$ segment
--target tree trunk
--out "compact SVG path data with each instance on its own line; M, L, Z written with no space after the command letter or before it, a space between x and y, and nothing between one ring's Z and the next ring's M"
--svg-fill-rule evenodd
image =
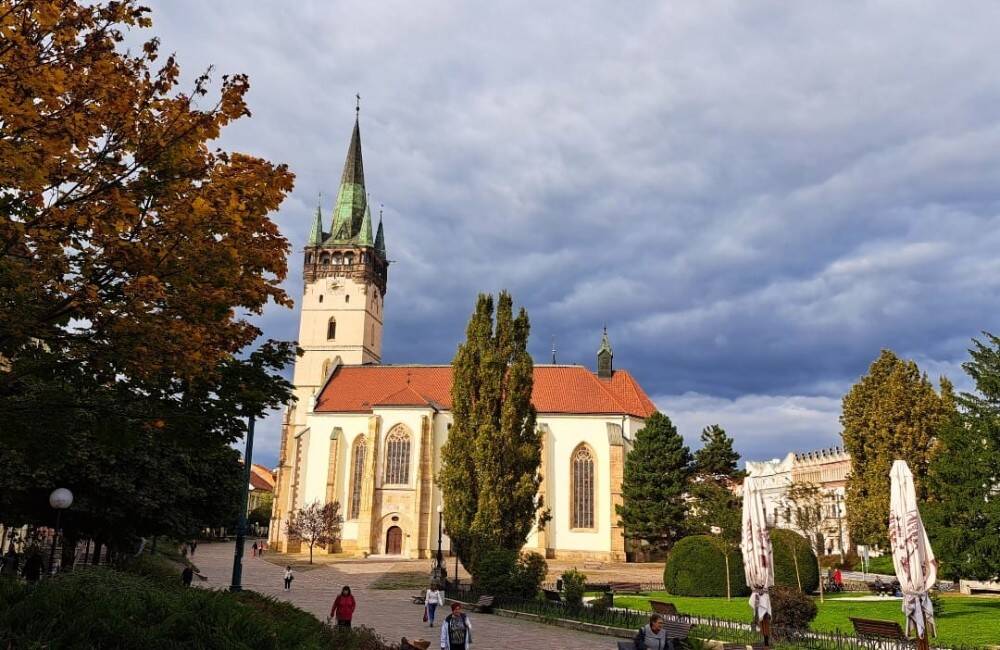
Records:
M313 554L314 546L315 542L311 542L309 545L310 554L309 563L312 564L313 562Z
M820 603L824 602L824 596L823 577L822 566L819 559L819 556L817 556L817 564L819 583L819 591Z
M731 600L731 589L730 570L730 566L728 557L728 553L727 549L724 553L725 562L726 580L726 584L727 600Z
M797 560L797 549L793 543L792 548L793 562L795 570L797 583L799 591L802 592L802 587L800 575L799 568Z
M100 564L101 550L102 546L102 542L98 539L95 538L94 542L94 546L92 558L92 564L96 566Z

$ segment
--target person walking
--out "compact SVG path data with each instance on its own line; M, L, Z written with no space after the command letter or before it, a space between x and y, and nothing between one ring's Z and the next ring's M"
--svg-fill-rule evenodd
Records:
M198 544L196 540L192 540L190 544L190 552L192 556L194 555Z
M425 597L425 605L424 620L429 623L429 627L433 627L435 623L435 613L438 606L444 606L443 594L435 583L432 583L426 592Z
M252 557L257 557L258 555L258 545L256 541L255 541L252 546Z
M341 592L336 598L331 608L330 617L335 620L338 627L350 628L352 619L356 606L356 601L352 594L349 586L344 586Z
M460 603L454 602L451 606L451 613L445 618L441 628L440 645L441 650L467 650L472 644L471 622L469 618L463 611Z
M290 591L291 584L294 578L293 572L291 567L292 566L288 565L284 574L284 591Z
M843 579L841 570L837 567L834 571L833 578L836 591L843 591Z
M190 587L192 583L194 574L191 566L186 566L182 572L181 579L184 586Z
M658 614L652 614L649 619L649 623L641 628L634 639L634 650L674 650L674 645L673 640L668 638L664 628L662 616Z

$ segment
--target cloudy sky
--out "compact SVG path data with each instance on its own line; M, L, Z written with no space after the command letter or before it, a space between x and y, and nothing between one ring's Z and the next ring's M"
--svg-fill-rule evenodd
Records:
M555 336L559 361L593 365L602 323L608 324L617 366L629 369L693 444L703 425L721 423L746 457L765 458L837 444L840 398L884 346L915 360L934 378L944 373L963 385L960 367L970 338L983 329L997 331L1000 285L1000 59L996 54L1000 6L994 3L837 2L470 2L454 1L304 2L153 0L153 31L191 77L213 64L215 73L249 73L252 117L227 129L220 145L289 164L297 176L295 190L275 216L294 247L286 289L295 297L301 292L300 256L319 191L327 214L335 196L354 115L354 94L362 95L361 127L367 185L375 203L384 203L390 270L384 346L384 362L449 362L478 292L508 288L532 316L532 353L543 362ZM297 313L274 307L260 320L267 337L295 339ZM277 460L278 422L274 416L261 425L255 460L273 465Z

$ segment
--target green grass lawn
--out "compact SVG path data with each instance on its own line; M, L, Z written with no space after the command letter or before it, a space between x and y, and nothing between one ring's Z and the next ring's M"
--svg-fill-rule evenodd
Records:
M892 557L889 553L879 557L871 557L867 568L868 572L893 575L895 571L893 564ZM858 572L861 570L860 562L855 568Z
M1000 643L1000 598L994 597L949 596L942 597L943 610L937 617L939 643L946 643L983 645ZM848 618L857 617L899 621L903 625L901 602L896 600L874 601L844 601L850 594L829 597L822 603L817 602L819 612L812 625L813 630L852 632L852 626ZM722 618L750 622L752 617L747 598L740 597L728 601L724 598L704 598L672 596L664 592L657 592L642 596L621 596L615 598L615 605L649 611L649 599L655 599L673 603L681 613Z

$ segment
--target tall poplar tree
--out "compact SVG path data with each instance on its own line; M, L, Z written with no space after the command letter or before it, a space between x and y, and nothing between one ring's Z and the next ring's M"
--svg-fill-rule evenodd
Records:
M887 528L889 505L889 473L894 459L906 460L914 476L918 499L925 500L927 495L927 473L934 449L935 437L955 413L955 402L950 383L942 377L940 393L936 390L913 361L902 360L890 350L883 350L864 377L844 396L841 420L844 446L851 456L852 468L846 487L847 518L852 538L861 543L888 547Z
M958 398L960 412L939 433L937 450L930 467L929 486L931 504L926 513L929 532L936 552L942 563L942 574L952 578L967 578L979 580L996 580L1000 575L1000 500L996 491L1000 482L1000 338L985 332L985 341L974 340L970 360L962 366L975 383L976 393L962 393Z
M684 497L692 470L692 455L668 416L656 411L646 421L644 427L637 432L634 445L626 458L622 486L623 504L616 508L627 538L647 542L653 550L667 550L683 535L687 506Z
M533 362L527 350L529 319L524 308L514 318L512 298L508 292L501 292L497 301L494 323L494 301L491 295L481 294L467 328L467 339L459 348L453 362L452 408L453 422L446 444L442 447L442 465L438 479L444 498L444 521L450 539L464 565L475 577L478 560L484 552L494 549L521 550L534 525L539 522L543 504L540 495L541 436L536 427L536 413L531 401L533 382Z

